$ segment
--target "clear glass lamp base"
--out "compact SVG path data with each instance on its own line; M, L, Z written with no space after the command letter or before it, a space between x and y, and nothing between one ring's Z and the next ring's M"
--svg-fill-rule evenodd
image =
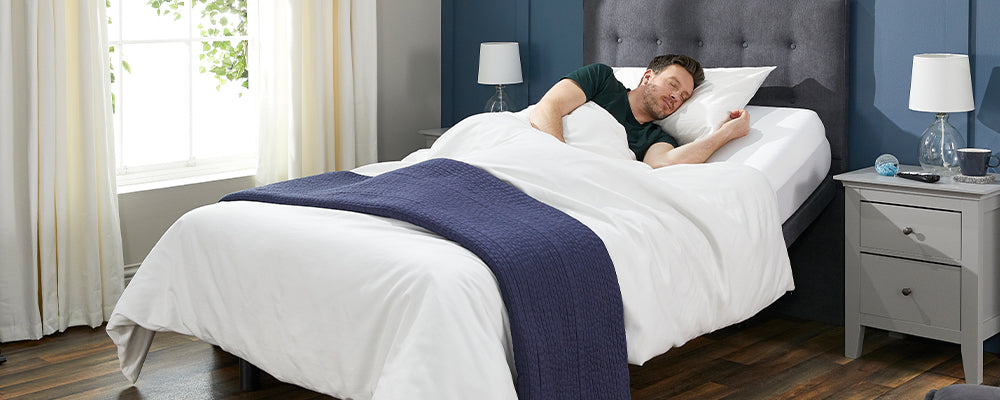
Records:
M957 149L966 147L965 140L947 120L949 115L945 113L937 113L935 122L924 131L919 144L918 159L922 168L926 171L944 175L954 175L959 173L958 156Z
M484 112L497 112L514 111L510 98L504 90L504 85L496 85L496 91L492 97L488 100L484 108Z

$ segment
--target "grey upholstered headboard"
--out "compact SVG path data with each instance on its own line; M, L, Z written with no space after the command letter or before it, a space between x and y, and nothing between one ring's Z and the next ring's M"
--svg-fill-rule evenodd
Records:
M777 69L771 73L750 104L805 108L815 110L824 122L832 153L831 173L845 172L847 165L847 96L848 0L583 0L584 12L583 60L585 64L599 62L614 66L645 66L655 55L671 53L688 55L700 61L704 67L724 67L777 65Z

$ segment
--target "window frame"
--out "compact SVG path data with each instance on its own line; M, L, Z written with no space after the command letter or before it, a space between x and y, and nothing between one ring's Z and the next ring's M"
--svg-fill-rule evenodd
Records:
M245 176L254 175L257 167L258 151L242 154L237 154L199 159L195 157L194 74L200 73L197 69L196 50L195 45L200 46L205 42L226 41L230 42L247 41L247 69L256 69L248 64L253 58L249 53L254 47L256 40L250 31L247 35L217 36L198 36L195 32L195 1L185 1L184 10L187 21L186 37L159 39L149 39L127 40L124 36L123 9L122 2L130 0L120 0L117 9L115 28L118 33L117 40L108 40L108 51L114 58L114 64L118 73L114 85L118 85L118 96L112 118L112 123L118 122L120 132L116 131L114 136L116 151L115 171L117 187L136 186L189 180L193 178L219 176ZM188 126L188 159L161 163L129 166L124 164L124 154L128 131L124 117L127 107L125 99L126 71L122 68L124 54L128 45L155 44L166 43L183 43L187 48L186 73ZM256 85L251 85L246 95L253 101L256 97ZM110 47L114 47L114 53L110 53Z

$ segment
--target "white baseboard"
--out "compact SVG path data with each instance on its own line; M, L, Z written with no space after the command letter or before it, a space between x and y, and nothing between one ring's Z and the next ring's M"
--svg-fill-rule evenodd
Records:
M134 276L138 269L141 263L137 263L133 264L129 264L124 267L124 283L126 287L127 287L131 280Z

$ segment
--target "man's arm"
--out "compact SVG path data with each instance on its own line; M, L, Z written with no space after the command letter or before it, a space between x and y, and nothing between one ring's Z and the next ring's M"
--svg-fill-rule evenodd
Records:
M749 131L749 118L746 110L738 110L730 112L730 119L722 125L718 131L700 138L683 146L675 147L668 143L655 143L646 152L643 161L655 168L678 164L703 163L716 151L731 140L747 135Z
M529 120L532 126L553 136L561 141L565 142L562 132L562 118L567 115L587 101L585 93L576 82L570 79L564 78L555 84L541 99L532 110L529 116Z

